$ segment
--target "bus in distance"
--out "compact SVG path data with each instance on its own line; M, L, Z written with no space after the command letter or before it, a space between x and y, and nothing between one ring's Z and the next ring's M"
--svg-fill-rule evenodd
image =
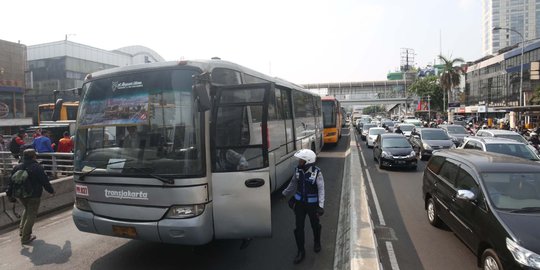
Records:
M278 189L292 177L297 161L292 155L300 149L307 148L319 153L323 145L322 106L320 97L305 90L299 86L277 78L273 78L233 63L217 60L164 62L116 68L97 72L88 76L83 85L77 127L74 159L75 203L72 216L75 224L80 231L105 235L150 241L188 245L201 245L216 239L242 239L271 236L271 211L270 194Z
M79 104L78 100L74 102L63 102L60 109L59 114L59 119L56 119L61 121L68 120L77 120L77 115ZM46 103L38 105L38 125L45 121L53 121L53 112L55 108L55 103Z
M327 143L336 145L341 137L342 129L342 113L340 103L335 97L330 96L322 97L323 116L324 134L324 143Z

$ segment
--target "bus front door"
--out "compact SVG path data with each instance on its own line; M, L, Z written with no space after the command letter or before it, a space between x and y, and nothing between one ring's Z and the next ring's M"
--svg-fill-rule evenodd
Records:
M267 128L269 94L274 88L273 84L250 84L221 87L217 88L212 116L211 137L213 162L212 187L213 210L215 237L219 239L243 239L255 237L271 237L271 230L270 171L268 159L268 132Z

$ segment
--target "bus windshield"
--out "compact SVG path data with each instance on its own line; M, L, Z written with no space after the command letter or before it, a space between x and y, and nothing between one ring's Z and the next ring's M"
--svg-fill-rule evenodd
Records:
M324 128L335 127L336 127L337 123L336 122L336 115L337 115L335 103L334 101L322 101L322 105L323 123Z
M197 72L192 70L163 70L134 74L130 74L94 80L85 84L76 136L75 171L95 170L97 174L101 173L129 175L136 176L142 173L152 174L171 175L179 177L202 175L204 171L203 153L201 143L200 114L192 92L193 76Z
M54 107L54 105L50 105L52 106L40 106L39 109L39 122L44 121L51 121Z

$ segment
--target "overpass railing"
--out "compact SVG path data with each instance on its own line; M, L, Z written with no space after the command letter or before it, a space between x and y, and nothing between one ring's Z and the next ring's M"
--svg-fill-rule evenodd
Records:
M73 175L73 153L39 153L37 156L37 160L42 166L50 179L55 179L59 178ZM0 192L3 192L7 187L11 174L13 167L19 163L19 160L14 158L11 152L0 152Z

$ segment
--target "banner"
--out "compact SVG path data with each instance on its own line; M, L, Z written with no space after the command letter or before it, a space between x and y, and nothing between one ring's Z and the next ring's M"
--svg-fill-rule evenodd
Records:
M419 99L416 109L416 111L420 112L425 111L430 111L430 101L429 103L428 99L421 99L423 98Z

